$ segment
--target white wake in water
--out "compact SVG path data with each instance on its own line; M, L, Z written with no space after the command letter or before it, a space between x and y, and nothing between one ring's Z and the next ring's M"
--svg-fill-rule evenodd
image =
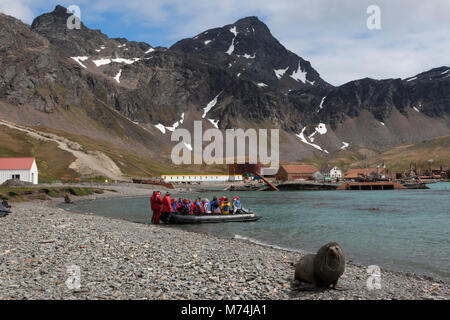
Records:
M252 243L266 247L274 248L275 249L282 250L299 253L302 254L306 254L309 253L303 250L290 248L282 247L275 245L270 244L257 240L253 238L244 236L238 234L234 234L234 239Z

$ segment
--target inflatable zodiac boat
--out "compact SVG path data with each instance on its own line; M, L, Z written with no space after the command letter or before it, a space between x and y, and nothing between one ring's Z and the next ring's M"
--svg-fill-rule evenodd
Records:
M250 222L259 220L261 217L257 215L250 211L239 210L236 214L216 214L194 215L184 215L177 213L172 213L168 218L167 223L172 224L188 224L211 223L234 222Z

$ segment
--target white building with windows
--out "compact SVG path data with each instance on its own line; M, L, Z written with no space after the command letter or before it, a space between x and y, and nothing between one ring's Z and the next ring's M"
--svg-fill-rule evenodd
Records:
M0 158L0 185L6 181L12 179L28 182L34 184L38 184L38 170L35 158Z
M161 178L164 182L174 182L172 183L181 182L189 183L196 182L235 182L244 180L242 175L162 175Z
M329 177L332 179L342 179L342 170L336 166L334 166L329 172Z

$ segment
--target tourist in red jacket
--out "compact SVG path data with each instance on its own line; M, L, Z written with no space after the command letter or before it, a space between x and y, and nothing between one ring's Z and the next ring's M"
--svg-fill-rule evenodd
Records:
M155 191L150 199L151 208L153 212L152 222L155 224L159 224L160 216L161 216L161 212L162 206L161 208L162 202L163 202L159 191Z
M170 197L170 193L168 191L162 200L162 209L161 220L166 223L168 223L169 217L171 212L172 213L173 212L172 203L172 201Z

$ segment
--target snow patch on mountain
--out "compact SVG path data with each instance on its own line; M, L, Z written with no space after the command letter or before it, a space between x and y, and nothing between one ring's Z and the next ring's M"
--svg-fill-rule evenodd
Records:
M343 150L345 150L349 147L349 143L345 142L341 142L343 143L343 146L339 149Z
M274 72L277 78L280 80L287 71L289 68L289 66L284 69L279 69L275 70L274 68Z
M327 129L325 124L323 123L319 123L319 125L315 128L316 132L317 132L322 135L326 134L327 133Z
M234 37L231 44L229 48L225 53L229 55L230 55L234 52L235 48L234 42L235 44L235 38L236 38L238 33L236 27L234 27L236 26L232 27L229 31L234 34Z
M209 119L208 119L213 125L214 127L218 129L219 127L218 126L219 120Z
M268 87L268 85L264 83L257 83L257 86L260 87Z
M144 53L147 54L155 51L155 49L153 48L151 48Z
M127 59L125 58L116 58L112 59L108 58L104 58L100 59L94 60L92 62L98 67L109 64L112 62L130 64L132 64L142 59L140 58ZM82 58L86 58L88 57L84 57Z
M179 121L177 121L170 127L165 127L167 130L173 132L177 127L178 129L179 125L183 124L184 120L184 115L185 115L183 112L182 114Z
M72 59L82 66L84 68L88 68L82 63L81 62L81 61L85 61L88 60L89 57L85 56L80 56L76 57L71 57L71 59Z
M234 51L235 47L234 44L235 38L233 38L232 42L229 48L225 53L229 55L231 55Z
M103 65L110 64L111 62L111 60L109 59L100 59L96 60L91 61L98 67L102 66Z
M290 77L297 81L301 81L304 83L306 83L306 80L307 72L302 70L300 62L299 61L298 68L298 69L291 74Z
M211 40L208 40L204 41L204 44L207 45L213 41Z
M160 123L157 125L155 125L156 128L160 130L164 135L166 132L165 126Z
M113 58L115 59L111 59L111 61L119 63L132 64L142 59L138 58L129 59L121 58Z
M122 71L121 69L119 72L114 78L119 84L120 82L120 78Z
M319 110L318 108L317 112L320 112L321 109L323 109L323 105L325 100L327 96L323 97L319 106Z
M256 57L256 53L254 54L252 55L254 56L247 54L242 55L242 57L246 58L247 59L255 59ZM239 57L241 57L240 55Z
M166 130L169 131L173 132L176 129L184 122L185 113L182 113L180 119L181 120L176 121L171 127L165 126L160 123L157 125L154 126L157 128L164 134L166 133Z
M302 133L297 134L296 136L300 138L300 140L306 144L307 144L319 150L328 154L329 152L326 150L322 149L319 145L311 143L312 142L307 141L307 140L304 135L304 131L306 130L306 127L304 127L301 132Z
M417 107L413 107L413 108L416 112L420 112L420 111Z
M204 109L204 114L203 112L202 118L205 118L206 114L217 104L218 98L219 97L221 93L219 93L214 99L210 101Z

